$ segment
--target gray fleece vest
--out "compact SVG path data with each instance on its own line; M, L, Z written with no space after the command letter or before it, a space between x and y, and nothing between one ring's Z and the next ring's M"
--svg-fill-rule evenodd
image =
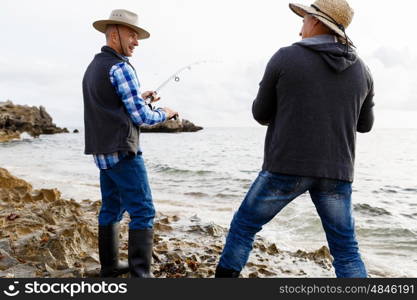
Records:
M133 124L123 103L116 91L110 80L109 74L112 67L116 64L129 61L109 47L106 46L102 48L102 52L96 55L94 59L88 67L84 76L83 83L84 111L85 135L85 154L89 155L108 154L116 152L124 152L137 153L139 146L140 127Z

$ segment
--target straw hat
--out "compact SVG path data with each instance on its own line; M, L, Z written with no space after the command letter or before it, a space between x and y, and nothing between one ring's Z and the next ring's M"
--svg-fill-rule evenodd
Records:
M301 17L303 17L307 14L311 14L318 19L343 39L347 38L345 31L351 23L353 19L354 13L353 9L349 5L346 0L317 0L311 6L307 6L299 4L295 4L291 3L289 6L292 11Z
M105 33L108 25L121 25L126 26L134 30L138 35L139 40L150 38L150 33L143 29L138 26L139 21L138 19L138 15L134 13L127 10L122 9L118 9L112 11L110 16L108 20L103 20L97 21L93 23L93 27L100 32Z

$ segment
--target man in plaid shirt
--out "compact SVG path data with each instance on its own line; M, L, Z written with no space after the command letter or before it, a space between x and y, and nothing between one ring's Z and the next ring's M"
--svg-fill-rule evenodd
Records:
M162 109L152 110L143 100L150 96L154 96L153 102L160 100L160 98L155 99L156 95L152 92L146 92L142 95L140 95L140 84L134 71L126 57L122 57L127 61L114 65L109 72L109 77L111 82L124 105L133 123L139 126L143 124L152 125L163 122L167 120L167 113ZM100 170L112 169L123 157L126 154L122 152L114 152L116 153L94 155L94 159L97 166ZM108 50L106 46L103 50L113 52L113 48ZM116 55L121 55L117 53L113 53Z
M135 70L128 60L133 54L134 49L138 44L138 40L149 38L149 32L137 26L139 16L126 10L114 10L108 20L97 21L93 25L95 29L106 34L107 45L102 48L101 53L97 54L87 69L83 81L85 128L85 153L93 156L96 164L100 171L100 182L102 197L102 205L99 216L99 252L102 277L116 277L130 271L132 277L151 278L150 271L153 241L153 224L155 212L146 170L139 146L140 127L142 124L153 125L173 118L177 113L168 108L154 110L143 101L150 97L155 102L160 100L154 92L140 93L140 84ZM119 224L126 210L130 214L128 252L128 264L120 262L118 258L119 236Z

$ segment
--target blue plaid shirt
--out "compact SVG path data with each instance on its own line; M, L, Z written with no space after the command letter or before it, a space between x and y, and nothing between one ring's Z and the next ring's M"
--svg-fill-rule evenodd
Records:
M117 93L121 99L130 117L134 124L139 126L143 124L152 125L166 121L167 117L166 113L162 109L153 110L145 103L144 99L142 99L140 91L140 84L135 71L127 61L116 64L112 67L109 73L111 83L115 88ZM114 153L108 154L94 155L94 160L98 168L102 170L111 169L128 154L120 151Z

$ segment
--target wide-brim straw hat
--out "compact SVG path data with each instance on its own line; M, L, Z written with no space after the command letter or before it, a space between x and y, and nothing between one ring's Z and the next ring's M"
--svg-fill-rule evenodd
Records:
M299 4L290 3L289 5L291 10L296 14L302 17L308 14L312 15L318 19L335 33L345 42L346 36L345 30L349 27L353 19L354 13L353 9L349 6L348 2L344 0L317 0L310 6Z
M112 11L109 19L105 20L100 20L93 23L93 27L100 32L105 33L108 25L122 25L130 28L135 31L138 35L138 40L146 39L150 37L150 33L144 29L138 26L139 24L139 19L138 15L134 13L127 10L122 9L118 9Z

